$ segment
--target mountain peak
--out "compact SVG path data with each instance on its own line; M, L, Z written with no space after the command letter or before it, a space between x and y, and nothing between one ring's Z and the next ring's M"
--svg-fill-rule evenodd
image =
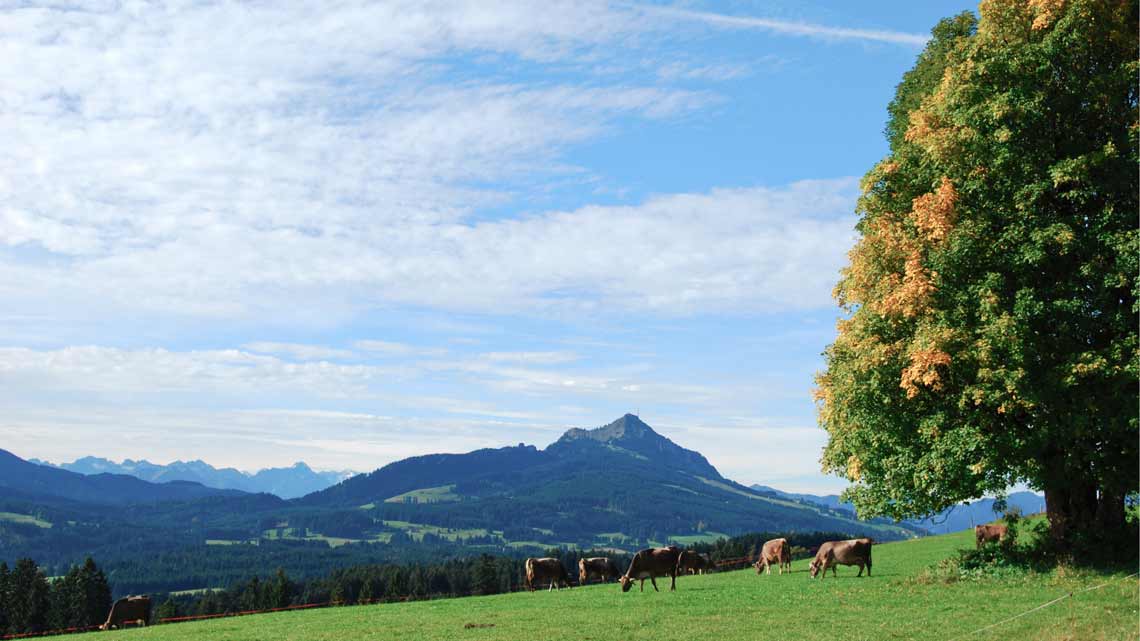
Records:
M573 428L565 432L562 437L548 448L548 452L557 453L601 446L613 451L623 451L649 462L671 466L678 470L710 479L722 478L716 470L700 453L681 447L668 438L656 432L636 415L626 414L607 425L592 429Z
M665 438L658 434L648 425L635 415L628 413L607 425L592 429L572 428L563 435L562 440L588 439L606 443L616 443L631 440L640 440L652 437L660 439Z

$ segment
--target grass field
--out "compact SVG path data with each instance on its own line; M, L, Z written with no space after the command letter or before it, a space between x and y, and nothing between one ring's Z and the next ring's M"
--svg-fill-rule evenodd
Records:
M455 485L446 485L444 486L418 489L385 499L384 503L403 503L407 502L416 503L426 503L453 502L461 500L461 496L453 492Z
M944 536L879 545L874 549L874 577L855 578L856 568L840 567L838 579L808 580L807 561L796 561L791 575L758 576L751 570L678 578L678 592L621 592L616 583L568 590L337 608L247 616L108 633L100 639L190 641L342 641L396 639L516 641L533 639L584 640L804 640L979 639L1062 641L1134 640L1138 638L1138 579L1061 568L1045 574L1026 574L943 583L922 578L926 569L972 543L972 531ZM972 636L980 628L1034 608L1071 591L1074 597ZM1108 582L1106 588L1087 589Z
M0 521L5 521L24 524L29 524L45 529L53 527L51 523L30 515L8 512L0 512Z

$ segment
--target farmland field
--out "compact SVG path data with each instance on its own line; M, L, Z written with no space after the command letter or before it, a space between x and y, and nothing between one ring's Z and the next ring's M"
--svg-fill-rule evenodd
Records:
M806 560L795 562L792 575L758 576L751 570L679 578L677 592L622 592L613 584L567 590L337 608L237 617L116 632L104 638L133 640L290 641L404 639L448 640L586 639L723 640L831 639L852 640L915 639L952 640L1072 592L1074 597L988 630L983 638L1086 641L1138 639L1138 586L1136 578L1066 569L1040 574L1015 573L1001 578L966 579L946 584L923 577L926 569L972 543L972 531L881 545L874 549L874 577L855 578L855 568L840 567L838 579L808 580Z

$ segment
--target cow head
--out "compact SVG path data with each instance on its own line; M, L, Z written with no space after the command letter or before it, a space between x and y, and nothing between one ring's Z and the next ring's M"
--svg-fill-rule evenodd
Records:
M753 564L753 566L756 570L757 574L762 574L763 569L763 565L761 561L758 561Z
M809 572L810 578L815 578L818 573L820 568L820 564L816 560L812 560L809 566Z
M623 593L628 592L631 588L634 582L628 575L624 575L620 577L621 588Z

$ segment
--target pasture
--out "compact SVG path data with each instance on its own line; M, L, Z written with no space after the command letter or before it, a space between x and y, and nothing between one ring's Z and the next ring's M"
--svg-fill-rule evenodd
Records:
M1001 578L987 577L947 583L930 579L923 571L962 548L973 546L972 531L874 546L874 576L856 579L856 569L840 566L838 579L808 580L806 560L795 561L791 575L757 576L752 569L678 578L678 592L668 593L668 578L657 583L665 590L623 593L615 583L555 592L537 591L492 596L337 608L245 616L108 633L100 639L191 641L342 641L395 639L515 641L520 639L647 640L851 640L928 639L939 641L955 639L1071 592L1074 597L993 628L974 638L1092 641L1137 640L1138 582L1123 575L1061 569L1041 574L1013 572ZM1108 582L1102 589L1087 589Z

